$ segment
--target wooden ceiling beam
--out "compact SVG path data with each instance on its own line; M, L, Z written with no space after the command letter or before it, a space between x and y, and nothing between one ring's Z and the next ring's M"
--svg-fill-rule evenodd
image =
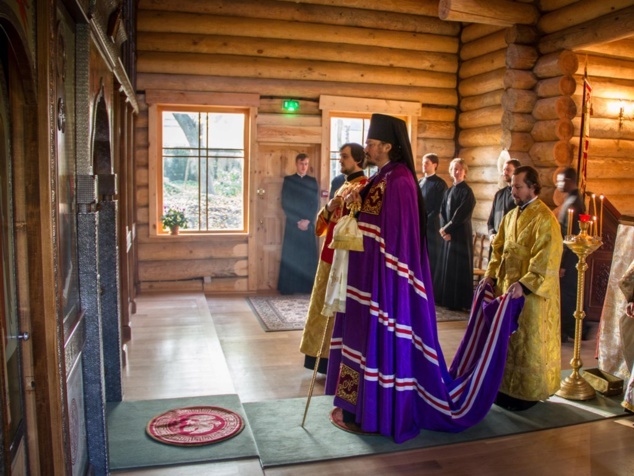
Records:
M577 49L582 49L587 46L614 41L626 38L631 36L634 29L634 5L615 12L545 36L539 41L539 48L540 52L546 54L552 52L566 49L570 50Z
M533 25L539 20L539 13L536 7L531 4L520 3L504 0L440 0L439 7L439 17L443 20L503 26L508 27L518 24L527 25Z

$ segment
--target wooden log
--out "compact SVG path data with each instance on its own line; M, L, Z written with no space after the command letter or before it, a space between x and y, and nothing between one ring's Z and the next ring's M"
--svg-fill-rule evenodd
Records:
M448 53L458 53L459 43L456 37L434 34L414 33L398 29L394 31L368 28L341 26L330 24L313 24L273 19L260 19L214 15L202 15L186 13L151 11L146 11L137 18L138 32L152 32L234 36L238 35L242 37L283 39L291 41L321 41L348 45L352 44L422 51L434 51Z
M483 183L473 182L469 184L473 192L477 202L488 200L489 202L492 202L492 199L497 191L499 190L498 182L492 183ZM489 204L489 211L490 209L491 203Z
M531 45L535 44L539 37L539 33L534 26L516 24L507 29L505 33L505 40L507 44L516 44Z
M520 161L521 165L525 165L534 166L534 164L531 157L529 152L512 150L508 150L509 154L512 158Z
M495 51L506 49L507 45L505 38L505 33L506 29L500 29L492 33L464 44L459 52L461 60L465 61L473 59Z
M501 68L493 71L469 78L462 80L458 85L460 96L473 96L482 94L500 89L502 89L504 85L504 78L505 68Z
M274 113L267 113L259 112L256 121L257 126L272 127L280 126L283 127L322 127L322 120L321 115L293 114L293 115L282 113L284 112L280 109Z
M620 213L630 216L634 215L634 195L629 194L627 195L618 195L608 195L608 198ZM634 184L631 185L634 187Z
M618 119L620 110L621 100L619 99L613 99L597 97L592 97L592 107L591 122L596 118L614 119ZM573 99L578 110L581 111L582 105L582 95L575 95Z
M622 9L632 5L631 0L611 0L607 2L603 0L586 0L582 2L576 2L554 11L542 15L539 20L538 27L544 34L547 34L563 30L582 23L593 20Z
M591 155L588 159L588 172L592 171L592 179L620 179L630 183L634 186L634 163L631 159L615 158L608 158L598 157ZM628 191L630 194L634 193L634 188L630 187Z
M566 50L546 54L538 59L533 70L538 78L547 78L564 75L571 75L577 72L579 65L579 61L577 55L572 51Z
M259 93L264 96L297 97L316 100L323 94L329 95L376 99L377 98L407 101L420 101L427 105L448 106L457 106L458 102L456 89L424 88L390 85L381 85L346 83L326 83L319 81L303 81L229 77L230 76L208 76L173 74L151 74L137 73L137 87L141 89L190 90L202 91Z
M602 194L608 197L612 202L615 196L626 196L631 197L634 184L631 179L626 183L631 186L627 186L623 179L596 179L589 175L588 184L588 189L598 194ZM632 202L630 202L630 210L632 207Z
M147 32L138 34L137 52L163 52L178 53L217 54L265 58L298 59L316 61L331 61L356 64L391 65L415 69L453 73L458 70L458 60L455 54L406 50L393 48L383 48L371 46L348 45L344 48L332 48L332 44L323 42L311 41L288 40L190 34L179 34Z
M556 10L566 6L579 0L538 0L537 4L542 12L546 12Z
M532 129L535 122L534 117L530 114L514 113L510 111L504 111L501 122L502 128L506 130L518 132L530 132Z
M504 93L501 101L503 109L511 112L524 113L531 113L536 105L537 97L533 91L529 90L509 88Z
M536 167L552 166L556 165L555 160L553 155L553 151L556 141L551 141L547 142L535 142L531 148L529 152L531 159Z
M418 121L417 137L421 138L442 139L453 139L455 136L455 123L451 122L423 121Z
M562 50L582 49L587 46L595 44L605 43L629 37L634 29L634 6L630 6L607 15L543 36L539 43L539 51L546 54Z
M248 286L248 278L226 278L213 278L209 281L203 281L203 291L205 295L214 294L239 293L244 293L249 291Z
M472 215L472 220L475 222L480 221L485 223L489 216L492 204L492 201L484 201L480 202L476 202Z
M552 188L556 187L556 182L553 181L553 176L554 172L558 167L540 167L536 170L538 170L540 181L542 187Z
M281 59L242 57L238 59L221 55L210 55L139 52L137 59L137 68L140 73L166 73L172 71L178 71L183 74L202 75L222 74L237 77L251 77L288 80L307 80L331 82L355 82L367 84L384 84L442 88L455 88L456 76L446 73L415 71L405 68L399 68L353 65L342 63L322 63L317 67L314 62L299 60L289 62Z
M634 141L629 140L609 139L598 139L591 139L589 147L589 154L594 158L631 159L634 155ZM577 151L578 149L578 140L573 140L572 147L573 145Z
M538 82L537 78L532 71L513 69L507 69L504 76L504 88L507 89L511 88L528 90L533 88Z
M477 23L473 23L467 25L463 28L460 36L461 38L461 42L465 45L471 42L505 29L505 28L500 26L494 25L490 25Z
M516 24L523 24L528 25L535 24L539 17L539 13L536 7L532 5L501 0L440 0L439 7L439 19L460 22L480 23L492 25L509 26Z
M335 6L304 5L287 2L278 2L274 0L260 0L249 2L228 1L214 2L203 2L187 0L162 0L158 2L151 0L141 0L137 6L140 13L146 10L155 10L164 12L168 15L184 12L200 16L213 15L231 17L244 17L260 19L282 20L290 22L331 25L354 26L379 30L388 30L409 31L419 33L431 33L456 37L460 29L459 25L444 22L437 18L425 16L390 12L346 8ZM146 14L142 13L139 17Z
M567 119L562 120L557 118L556 120L536 121L531 133L535 141L542 142L560 140L567 140L571 139L574 133L574 127L572 121Z
M501 140L500 142L503 148L510 150L518 151L523 152L529 152L534 142L534 140L530 133L526 132L516 132L507 130L503 130Z
M612 139L617 139L634 140L634 122L630 119L626 119L620 122L618 118L600 118L592 116L590 122L591 138ZM577 116L572 122L574 126L574 135L579 137L581 118Z
M556 165L561 166L567 166L571 164L573 159L573 148L569 141L564 141L560 140L555 143L553 149L553 157Z
M555 97L539 99L537 100L533 109L533 116L538 120L567 119L571 119L575 117L577 113L577 107L572 97L568 96L558 96L560 97Z
M540 80L536 86L535 91L539 97L550 97L564 95L570 96L574 94L577 86L577 82L574 76L570 75L564 75Z
M535 47L527 45L513 44L509 44L506 53L506 66L511 69L526 70L532 70L539 57L539 53Z
M202 277L197 279L193 279L173 281L139 281L139 288L141 293L148 292L203 292L203 281Z
M426 121L454 122L455 122L456 114L457 113L455 108L443 107L435 107L424 105L421 108L420 118Z
M462 112L471 111L492 106L500 105L504 91L501 89L482 94L469 97L463 97L460 102L460 108Z
M495 145L500 143L501 135L502 131L500 125L494 125L462 130L459 135L459 143L461 147L471 147Z
M464 62L460 66L459 73L459 77L463 79L472 77L505 67L506 61L506 49L501 49Z
M497 184L499 176L499 174L496 168L488 166L473 166L469 167L466 180L470 183L492 183Z
M170 266L166 268L164 261L140 261L138 265L139 280L146 281L185 280L208 276L215 277L228 277L247 276L247 260L243 259L216 259L212 260L189 260L171 261Z
M337 6L351 8L392 12L405 13L413 15L423 15L436 17L438 14L438 4L437 0L278 0L295 3L299 3L311 5L314 4L330 6Z
M242 238L238 239L234 238L224 237L220 239L215 238L210 241L185 241L179 240L178 244L170 240L160 240L164 242L143 243L138 246L138 259L141 261L162 261L200 259L235 258L247 258L247 238Z
M306 127L257 125L257 138L258 142L288 143L301 144L320 144L322 141L322 127Z
M474 164L496 166L498 158L503 149L498 143L497 145L462 148L459 151L458 156L464 159L470 167Z
M601 77L615 79L630 79L634 77L634 62L630 60L626 60L596 56L588 56L587 61L588 75L591 76ZM584 59L584 64L580 64L576 74L584 74L585 61Z
M456 145L454 140L437 139L417 138L417 151L423 151L421 155L432 152L437 154L440 157L454 157Z
M577 51L577 52L581 57L585 54L600 56L604 56L626 58L634 58L634 40L628 38L603 44L589 45Z
M499 125L503 114L503 110L501 106L491 106L485 108L461 113L459 117L459 127L462 129L467 129L492 125Z

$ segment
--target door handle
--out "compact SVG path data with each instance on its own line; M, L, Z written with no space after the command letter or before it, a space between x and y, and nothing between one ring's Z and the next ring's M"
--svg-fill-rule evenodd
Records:
M30 338L30 334L27 332L26 332L19 334L14 338L17 338L19 340L28 341Z
M265 189L259 188L261 189L257 189L256 193L262 198L265 194L266 193Z

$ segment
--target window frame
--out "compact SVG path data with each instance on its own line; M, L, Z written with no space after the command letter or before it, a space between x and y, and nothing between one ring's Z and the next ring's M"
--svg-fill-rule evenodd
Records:
M417 139L418 119L422 111L422 104L419 102L361 98L322 95L320 98L319 107L322 112L322 145L321 156L328 159L323 161L321 165L322 189L328 189L330 182L330 153L332 148L330 143L331 133L331 117L366 117L374 113L378 113L396 116L405 119L411 143L413 156L416 161L417 154Z
M185 239L193 237L216 236L249 236L252 203L250 199L252 181L250 175L255 149L254 128L259 102L259 95L249 94L198 93L169 91L146 91L146 102L148 106L148 186L149 190L148 205L149 237ZM243 113L245 118L244 136L243 206L242 228L229 230L184 230L178 235L171 235L163 230L160 218L163 210L163 178L162 115L163 111L203 112L216 112Z

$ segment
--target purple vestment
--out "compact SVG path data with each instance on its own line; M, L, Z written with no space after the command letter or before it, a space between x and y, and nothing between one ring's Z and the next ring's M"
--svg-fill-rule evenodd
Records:
M364 431L382 433L400 443L416 436L422 428L446 431L460 431L479 422L489 410L493 402L502 376L509 336L524 299L510 300L506 295L486 306L484 302L493 300L492 289L487 294L483 288L475 298L468 330L449 372L446 367L437 336L435 313L427 253L421 249L420 242L416 183L409 169L404 164L389 162L371 179L366 189L358 224L364 235L364 252L350 251L346 307L346 314L337 314L331 345L326 393L335 395L335 405L356 414L356 421Z

